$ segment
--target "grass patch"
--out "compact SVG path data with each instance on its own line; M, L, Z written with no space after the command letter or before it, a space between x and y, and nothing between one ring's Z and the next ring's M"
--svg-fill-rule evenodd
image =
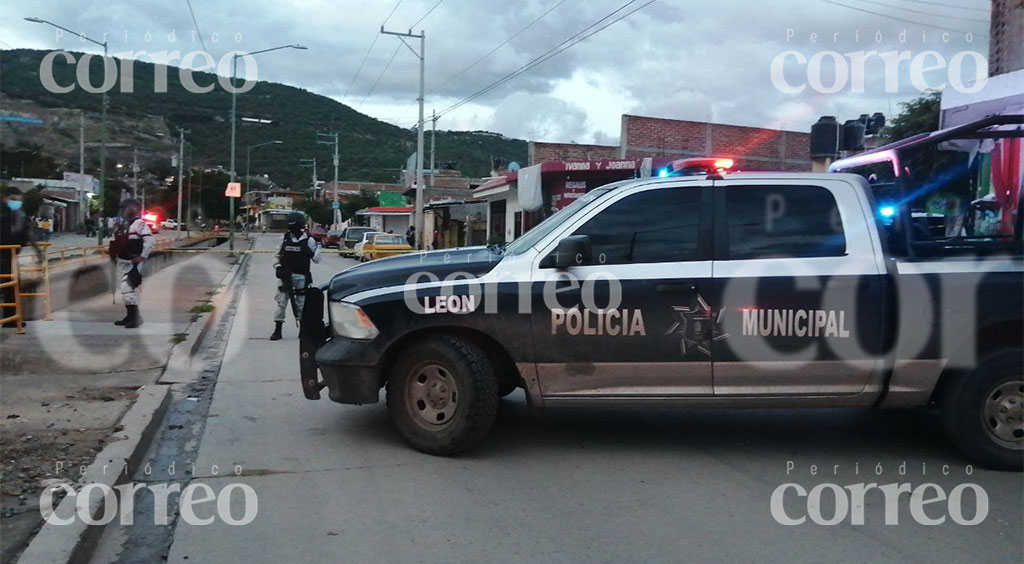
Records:
M198 305L194 306L188 311L194 315L199 315L199 314L212 312L215 308L215 306L208 303Z
M171 344L175 345L185 341L187 338L187 333L176 333L171 336L169 340Z

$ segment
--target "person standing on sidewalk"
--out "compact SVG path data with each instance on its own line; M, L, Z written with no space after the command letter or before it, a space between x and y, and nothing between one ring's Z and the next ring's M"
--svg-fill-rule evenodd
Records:
M140 216L141 205L138 200L131 198L121 201L121 216L125 219L118 228L110 247L112 258L116 258L117 271L120 276L119 286L126 309L126 316L114 324L128 328L136 328L143 324L139 309L139 302L137 290L142 281L141 269L143 261L147 259L156 241L148 225Z
M31 226L31 222L22 209L22 191L14 186L4 186L2 192L2 206L0 206L0 245L18 245L23 247L27 245L34 245L35 241ZM0 273L7 275L12 273L12 261L17 259L13 250L0 250ZM14 288L3 288L0 303L14 303ZM5 318L14 315L14 307L3 307L0 318ZM0 282L7 282L7 278L3 277ZM39 247L35 247L37 254L40 254Z
M296 321L300 315L305 301L304 291L312 282L310 267L311 262L320 263L320 245L305 231L305 215L298 212L291 212L287 218L288 231L284 235L280 250L276 257L275 270L279 283L275 300L277 305L274 316L275 328L269 340L276 341L282 338L282 327L286 317L286 309L290 302L294 302Z

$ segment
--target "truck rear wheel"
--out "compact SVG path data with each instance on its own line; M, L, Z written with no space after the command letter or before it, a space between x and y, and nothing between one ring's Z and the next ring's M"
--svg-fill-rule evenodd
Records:
M498 406L498 384L493 366L482 349L470 341L451 335L439 335L416 343L403 350L387 382L387 405L392 418L401 436L417 450L433 455L453 455L473 447L485 437L494 423Z
M959 378L946 395L942 404L944 425L952 441L971 458L991 469L1021 471L1024 467L1024 349L1000 349L983 357L974 371Z

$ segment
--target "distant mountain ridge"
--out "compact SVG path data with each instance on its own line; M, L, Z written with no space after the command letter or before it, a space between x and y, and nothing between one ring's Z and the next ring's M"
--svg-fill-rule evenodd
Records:
M333 179L332 146L316 143L315 132L338 132L340 145L339 175L342 180L397 182L400 168L415 148L415 132L372 118L330 98L291 86L261 81L250 90L238 95L238 116L270 120L271 124L238 123L236 168L239 175L245 175L247 147L273 140L283 141L281 145L270 145L253 150L251 174L267 174L279 185L301 188L309 186L312 170L299 166L299 159L317 159L317 177L322 180ZM131 147L139 147L143 158L164 160L176 151L179 127L186 129L196 166L229 168L231 94L218 86L208 93L189 93L181 83L177 67L166 68L167 93L154 92L155 65L135 60L132 93L123 93L120 83L109 92L109 136L111 160L130 161ZM47 90L40 79L40 63L49 51L17 49L0 51L0 113L26 113L45 121L43 125L3 124L2 141L8 147L17 142L41 144L44 151L78 168L78 109L88 113L86 140L98 141L98 120L92 118L101 111L101 96L78 88L58 95ZM436 163L440 167L450 160L467 176L485 176L491 169L491 156L526 162L527 142L488 132L437 131ZM53 65L53 76L58 86L76 84L75 67L58 56ZM102 84L102 66L97 56L89 69L92 84ZM194 81L202 86L216 82L217 76L210 73L193 72Z

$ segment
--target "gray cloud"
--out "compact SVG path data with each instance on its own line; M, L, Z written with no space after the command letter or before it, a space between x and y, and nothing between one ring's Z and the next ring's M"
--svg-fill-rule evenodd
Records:
M809 57L823 49L845 53L861 50L936 50L946 58L968 48L987 55L987 25L966 18L987 20L986 12L936 7L929 16L898 10L900 0L884 0L891 8L874 6L885 18L817 0L781 0L770 4L754 0L724 0L711 4L674 0L661 0L457 111L439 127L490 128L509 135L561 141L617 136L602 90L623 100L614 110L666 117L807 130L818 114L835 113L846 119L863 112L884 111L918 94L903 72L898 93L885 93L878 67L870 69L865 92L783 94L773 87L769 74L772 58L788 48ZM254 50L286 43L304 43L310 51L270 53L260 57L260 78L298 86L358 106L399 45L397 37L380 36L353 85L352 76L395 0L355 1L306 0L301 2L223 0L214 2L193 2L207 46L216 58L233 49ZM485 60L451 82L445 82L552 6L558 0L446 0L420 26L427 32L428 108L445 108L531 60L622 4L621 0L568 1ZM0 39L14 47L84 49L68 37L58 43L51 29L25 22L21 18L32 14L93 35L109 32L112 52L135 50L199 49L185 2L170 3L84 0L28 2L1 1ZM419 62L403 46L361 109L381 117L414 117ZM387 27L407 30L436 0L404 0ZM584 95L565 96L565 84L582 76L589 82ZM795 81L806 76L806 69L790 64L786 76ZM965 0L955 6L984 9L990 4L981 0ZM900 17L950 30L946 39L941 30L894 19ZM957 30L978 31L971 44ZM170 45L166 36L173 29L178 42ZM941 73L933 73L934 83L942 81Z

